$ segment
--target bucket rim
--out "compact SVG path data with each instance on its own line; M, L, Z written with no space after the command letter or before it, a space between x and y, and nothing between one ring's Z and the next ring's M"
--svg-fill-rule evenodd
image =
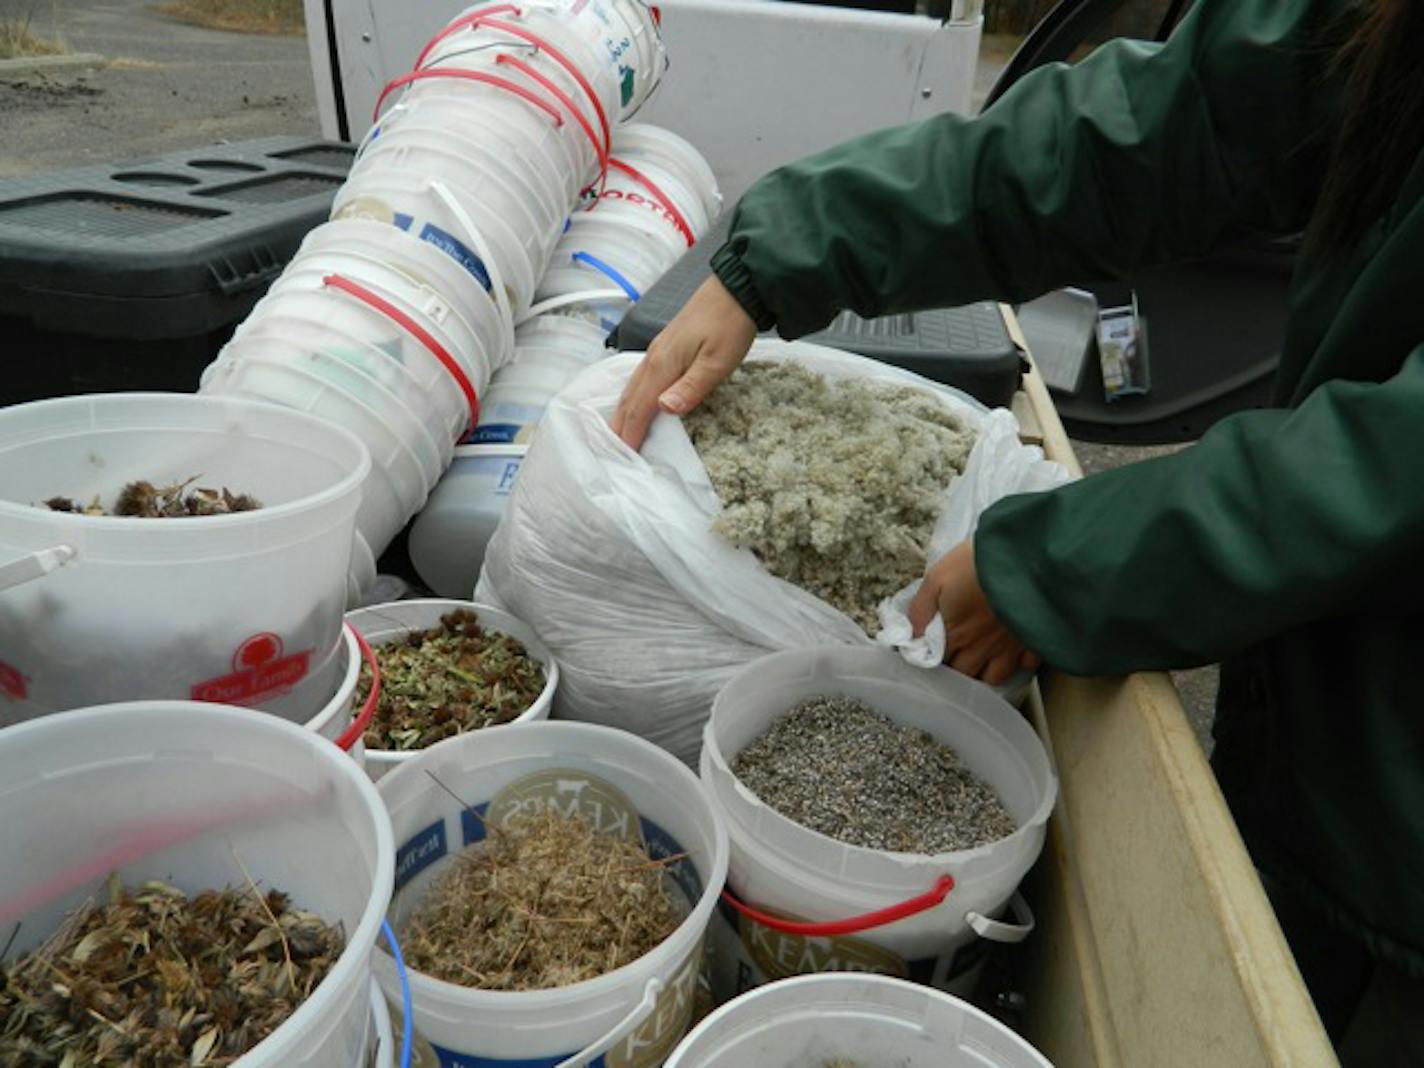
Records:
M707 1035L721 1028L727 1019L744 1015L765 1003L804 991L830 991L843 1005L863 1007L867 1004L864 993L866 986L887 994L893 991L917 997L955 1011L963 1017L972 1017L993 1031L1011 1037L1020 1048L1018 1052L1032 1055L1041 1068L1052 1068L1050 1062L1026 1039L983 1010L963 999L931 986L895 977L866 972L821 972L780 979L764 984L717 1007L686 1034L665 1061L665 1068L693 1068L688 1059L693 1053L714 1053L718 1050L697 1051L694 1044L708 1040ZM828 1006L809 999L800 1006L802 1013L823 1015Z
M308 413L268 401L228 395L147 391L87 394L27 402L0 411L0 453L35 439L35 434L5 434L4 429L7 413L56 411L87 406L140 406L146 402L163 402L219 408L244 407L263 417L299 424L335 439L354 457L354 464L332 485L298 499L245 512L196 517L204 530L224 529L275 522L323 508L359 490L373 467L370 452L362 440L351 430ZM0 518L30 522L42 517L46 523L58 523L60 529L133 532L137 517L65 513L0 497ZM146 523L143 528L145 535L170 539L191 537L197 523ZM143 427L206 434L228 433L220 419L203 426ZM130 432L139 428L89 426L87 432L108 431ZM351 459L326 453L324 458L339 464L350 464ZM86 432L77 428L59 436L74 437Z
M682 779L689 797L696 797L710 823L714 853L706 869L698 868L704 891L672 933L647 953L612 971L568 985L528 991L493 991L467 987L431 977L408 967L410 986L450 1001L460 1001L470 1010L509 1010L517 1005L530 1009L529 1000L537 997L539 1007L552 1008L568 1002L599 997L626 985L633 989L635 974L670 972L674 964L701 944L724 885L730 860L730 844L724 818L699 780L687 765L659 746L629 732L597 724L568 721L542 720L505 725L501 738L544 739L538 751L556 760L548 739L567 734L576 746L582 741L596 747L600 741L633 749L663 765L672 776ZM413 774L414 764L409 762L395 768L376 785L381 794ZM453 737L419 752L423 755L458 745L470 745L480 732ZM387 949L378 945L379 976L395 966Z
M317 994L351 984L356 975L368 971L371 950L375 945L389 904L395 871L394 831L381 796L359 766L348 755L301 724L241 707L203 702L175 700L136 700L69 710L7 727L7 738L20 738L48 731L83 731L118 714L140 720L175 712L205 717L215 724L223 720L247 734L266 732L288 745L303 746L336 776L350 781L360 799L362 811L374 832L374 857L370 894L354 930L346 938L345 946L330 970L290 1016L238 1059L237 1064L256 1054L273 1055L282 1050L298 1048L318 1014L329 1010L324 998L319 1005ZM140 725L129 733L140 738L146 736Z
M725 692L763 664L803 659L810 655L860 656L915 671L934 670L910 667L895 651L878 647L834 646L822 645L771 653L745 664L718 691L702 733L703 742L699 760L699 778L718 801L730 825L735 825L749 841L772 856L781 857L785 850L768 846L730 803L725 791L730 787L745 812L753 812L787 834L837 848L847 860L887 862L920 878L929 872L962 868L988 858L992 852L1001 851L1008 843L1021 843L1042 835L1057 802L1058 779L1041 738L1026 719L1023 726L1035 742L1034 756L1042 761L1044 787L1035 809L1008 835L969 849L927 854L875 849L843 842L788 818L761 799L735 775L716 735L717 714ZM1019 716L1018 710L987 686L958 675ZM1007 739L998 724L981 724L1002 741ZM821 868L802 857L800 865L820 872ZM826 690L834 691L833 678Z

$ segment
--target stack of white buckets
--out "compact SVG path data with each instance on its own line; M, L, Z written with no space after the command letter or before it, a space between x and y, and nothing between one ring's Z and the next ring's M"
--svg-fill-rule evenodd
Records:
M614 131L609 170L601 192L572 215L555 248L551 264L535 294L536 303L516 329L514 360L495 373L478 425L468 442L455 450L454 462L413 526L410 538L411 559L427 584L441 596L465 598L473 591L486 546L500 519L533 432L549 401L583 368L606 353L605 341L627 310L715 221L722 201L710 166L688 142L665 130L642 124L623 126Z
M375 579L375 559L422 506L450 463L457 443L508 416L511 404L550 397L578 364L602 354L603 323L656 278L715 214L718 198L705 163L682 139L648 127L614 129L651 95L667 63L654 13L638 0L537 0L517 6L487 2L468 9L432 39L410 72L388 85L350 176L336 196L331 221L312 231L291 263L202 377L200 392L246 396L312 412L355 432L372 452L372 470L363 487L347 599L359 603ZM666 213L681 245L662 235L647 202ZM595 212L572 212L586 193L597 198Z

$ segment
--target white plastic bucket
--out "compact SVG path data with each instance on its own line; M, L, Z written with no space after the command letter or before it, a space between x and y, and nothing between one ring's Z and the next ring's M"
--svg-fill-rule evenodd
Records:
M480 158L486 158L486 150L506 153L511 163L538 175L536 186L548 200L547 207L567 215L581 190L597 177L597 163L587 142L580 143L545 111L494 87L452 78L435 78L414 84L399 104L387 110L365 138L358 160L392 133L418 129L448 133L462 145L474 145Z
M521 239L504 220L488 211L480 211L455 189L432 177L381 168L348 179L336 193L332 215L333 220L355 217L383 221L432 244L456 262L500 304L508 321L529 303L539 265L533 262Z
M567 215L567 208L553 212L536 186L537 172L524 161L511 158L506 148L458 141L448 131L438 132L411 126L396 129L376 143L354 168L353 175L377 167L396 167L443 180L469 198L478 208L508 220L514 232L524 240L537 265L546 262Z
M398 1043L392 1027L392 1022L389 1008L374 978L371 983L370 1001L372 1042L375 1047L369 1059L357 1062L363 1068L395 1068L399 1061Z
M546 314L524 322L516 331L516 348L527 345L556 348L586 364L608 355L607 334L601 327L583 320L551 314Z
M534 703L511 723L499 727L545 719L549 716L559 677L558 666L549 650L528 625L503 611L466 600L414 599L358 609L347 614L346 620L374 647L402 638L411 632L425 630L438 626L442 616L456 610L467 609L477 614L483 626L515 638L524 645L529 655L544 665L547 683ZM388 771L416 760L424 750L388 751L366 748L365 767L372 780L380 780ZM492 728L471 732L484 738Z
M520 387L507 387L502 389L493 388L482 411L481 422L471 433L468 439L460 448L475 446L527 445L547 406L543 391L527 391Z
M345 217L334 219L312 231L282 277L274 284L273 291L291 285L296 275L305 272L316 276L312 284L324 284L325 276L348 269L359 280L370 285L437 338L457 360L476 389L489 373L508 357L512 340L506 335L507 317L499 302L455 258L431 242L412 235L386 217L380 204L359 203L350 205ZM503 276L492 266L489 277L497 283ZM383 315L390 324L408 334L406 329Z
M624 121L632 116L654 92L666 68L667 58L657 21L650 8L637 0L552 0L536 6L556 11L591 42L599 46L601 53L616 75L618 87L618 111L609 115Z
M640 123L620 126L613 135L614 155L640 168L645 163L655 164L678 175L689 189L699 198L704 212L709 221L717 219L722 207L722 197L712 169L700 152L689 142L673 132L653 125Z
M381 312L334 286L327 286L318 271L297 271L282 280L282 288L269 291L234 334L233 342L276 341L289 351L294 348L340 360L379 386L426 428L437 454L443 457L447 448L467 427L472 415L467 395L445 365L414 336ZM367 282L358 283L387 300L392 298ZM427 322L427 329L438 339L439 332ZM466 374L473 390L478 384Z
M337 687L334 694L306 724L306 728L333 742L340 738L352 722L352 698L359 678L361 658L353 631L347 627L343 627Z
M196 697L250 705L303 721L333 683L359 490L371 467L368 452L351 432L301 413L245 400L177 394L121 393L56 399L0 409L0 574L7 576L0 591L0 724L112 699ZM195 474L203 485L251 493L264 505L257 511L180 521L63 514L34 505L58 493L85 502L100 494L109 505L128 481L185 479Z
M593 54L582 39L571 33L566 23L542 19L538 11L530 8L521 16L503 15L499 19L553 47L578 70L584 84L543 46L523 40L514 33L483 27L476 32L462 31L440 42L427 58L422 71L462 70L494 78L534 94L559 116L560 132L577 149L575 173L587 177L602 154L618 114L608 106L618 96L613 71ZM524 123L554 118L541 108L521 112ZM543 78L563 94L565 101L538 81ZM437 77L422 79L418 84L448 80ZM491 87L518 99L511 91L497 85ZM592 88L598 102L592 100L584 85Z
M536 293L536 301L580 291L613 287L622 288L630 299L641 298L678 258L670 245L622 219L602 217L595 211L575 213L568 230L557 245L550 265Z
M493 253L508 277L516 283L526 275L521 263L528 263L530 279L541 275L560 232L560 226L539 226L533 215L535 199L524 180L508 178L483 160L468 161L448 151L420 130L397 131L376 150L366 155L347 179L356 191L384 187L385 177L391 173L413 175L443 182L491 241ZM460 233L459 220L449 216L455 234ZM531 290L522 294L521 307L527 304ZM491 220L499 220L500 226L489 225ZM429 217L437 220L442 217L432 212Z
M367 476L363 481L355 526L369 546L382 551L423 504L426 494L424 476L417 461L379 416L335 387L301 370L297 365L255 357L242 349L242 342L232 342L225 351L229 357L210 366L202 385L205 397L244 398L280 404L286 408L320 417L324 422L353 431L370 450L371 460Z
M790 979L765 986L726 1005L701 1022L666 1062L665 1068L813 1068L839 1060L867 1068L892 1064L898 1068L1052 1068L1050 1062L1004 1025L978 1009L954 997L923 986L877 975L832 973Z
M551 123L529 124L487 115L473 102L437 95L408 98L382 118L382 133L369 140L359 159L367 159L408 138L421 144L439 144L445 152L462 160L469 168L488 169L501 176L506 184L522 188L526 198L523 203L536 229L558 231L568 216L577 193L575 177L562 155L563 146ZM424 92L431 93L440 86L428 85Z
M733 913L729 903L717 959L713 991L723 998L765 981L807 971L857 970L911 977L957 992L967 987L988 945L975 940L1019 941L1032 930L1032 919L1019 898L1012 903L1018 923L996 921L1039 853L1056 796L1056 780L1043 746L1024 716L986 687L948 669L928 670L910 666L894 651L876 648L824 647L778 653L759 659L738 673L718 694L705 730L700 764L701 778L727 819L732 846L729 891L744 904L783 919L766 922ZM798 825L765 804L735 778L730 766L736 754L797 703L828 693L858 698L898 723L922 729L956 750L971 770L991 785L1019 828L1012 835L974 849L931 856L890 853L847 845ZM919 911L885 925L868 924L854 932L827 938L814 925L848 920L917 901ZM780 929L785 920L794 928L810 923L810 931Z
M607 184L590 210L600 218L616 217L632 224L670 246L674 256L680 256L689 246L688 233L695 242L705 233L711 221L697 195L676 175L655 162L638 161L636 165L620 160L625 166L611 166ZM628 166L636 172L636 176L628 172ZM685 233L679 221L688 228Z
M413 525L409 538L409 553L416 570L431 589L445 598L469 597L475 587L485 550L502 515L527 449L527 444L477 444L458 448L452 464Z
M572 290L543 300L531 307L529 315L520 326L539 319L554 320L571 320L599 331L605 339L614 331L633 303L632 299L624 290L615 288L602 288L583 290ZM604 278L605 286L613 284ZM581 274L578 280L585 280Z
M297 725L238 709L190 702L136 702L71 711L6 730L0 752L0 799L7 817L0 833L0 854L18 860L0 865L0 924L19 933L5 953L17 955L39 947L70 912L100 894L111 871L129 886L157 878L188 892L246 886L245 868L262 888L286 892L296 906L343 925L347 945L329 973L287 1021L235 1063L242 1068L350 1068L369 1039L371 956L390 898L395 866L390 821L374 788L343 753Z
M303 349L249 334L226 345L220 356L204 373L204 392L216 392L223 377L240 378L242 368L247 365L273 369L279 374L273 392L261 394L262 399L318 414L355 432L371 451L373 466L386 472L404 500L417 508L432 485L431 467L440 461L438 451L432 458L433 445L414 415L340 357ZM320 400L312 398L312 390L320 390Z
M485 818L502 824L513 812L549 809L590 819L598 829L640 838L656 860L687 854L666 869L690 907L688 916L662 944L632 963L600 977L559 988L529 992L499 992L468 989L411 971L415 1031L428 1063L503 1066L599 1064L646 1068L660 1065L689 1025L698 978L704 933L726 873L729 846L722 821L688 769L669 754L629 733L587 724L547 721L459 737L431 748L381 782L381 794L391 814L397 843L396 888L390 913L397 932L429 884L464 846L482 840ZM389 1000L397 996L393 962L386 953L377 953L373 968ZM472 815L433 780L431 774L481 816Z
M585 20L577 18L577 4L562 0L553 3L521 4L518 11L499 13L498 21L516 28L511 31L486 23L474 29L466 24L435 44L427 56L426 65L457 52L474 57L489 50L482 47L493 43L495 51L505 51L524 59L533 45L543 51L556 50L575 67L597 97L600 108L594 108L577 80L565 75L561 64L540 65L542 74L558 68L562 76L556 82L595 121L601 108L602 120L597 123L601 135L603 120L611 127L620 120L624 90L622 68L610 54L605 33ZM469 8L450 24L460 24L489 4ZM515 75L509 79L537 90L531 81Z
M415 381L384 351L360 339L345 335L332 324L323 329L315 322L289 317L280 301L270 305L258 317L249 319L246 330L219 354L217 362L236 358L242 350L294 365L344 391L392 422L397 437L418 458L428 489L438 479L450 457L453 446L452 434L444 432L429 393L423 405L415 394ZM399 395L384 384L382 377L401 388ZM462 407L468 423L468 410L461 395L457 415ZM444 397L451 391L442 388L435 395ZM209 378L209 369L205 369L201 382Z

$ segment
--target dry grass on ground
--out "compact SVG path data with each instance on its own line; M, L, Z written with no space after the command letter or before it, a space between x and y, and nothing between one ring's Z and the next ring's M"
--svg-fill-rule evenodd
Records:
M172 0L172 2L155 5L155 11L181 21L213 29L249 33L272 34L302 34L305 29L302 0Z
M39 0L0 0L0 59L58 54L67 50L55 32L45 34L38 23L47 22L52 31L57 25L57 11L54 3L44 3Z

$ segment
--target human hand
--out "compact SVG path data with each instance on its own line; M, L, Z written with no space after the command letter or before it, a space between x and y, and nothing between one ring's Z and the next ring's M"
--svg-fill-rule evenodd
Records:
M943 617L947 631L944 661L957 671L992 685L1001 685L1022 667L1034 671L1040 664L1039 657L1027 649L995 616L977 576L972 543L967 539L944 556L931 567L910 606L909 615L915 637L922 635L937 613Z
M691 411L742 362L758 332L753 320L715 275L706 280L671 321L651 342L646 355L628 382L611 423L612 431L634 450L639 449L658 410L681 416Z

